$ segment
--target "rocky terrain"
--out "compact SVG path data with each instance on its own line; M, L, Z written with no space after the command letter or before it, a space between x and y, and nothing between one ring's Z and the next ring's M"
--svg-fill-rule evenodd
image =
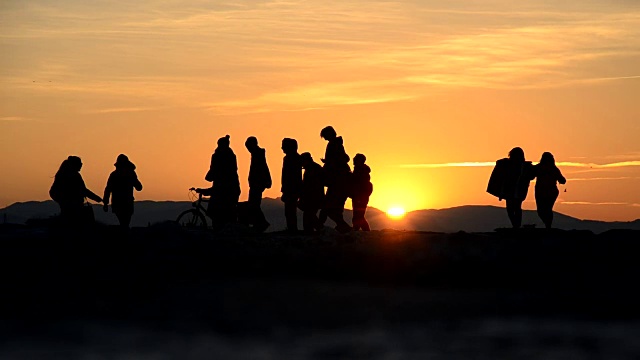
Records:
M328 227L321 234L310 236L277 232L256 235L237 227L216 235L210 231L182 229L169 221L123 233L108 225L74 231L22 225L0 225L0 284L2 291L0 314L0 358L109 358L164 359L181 358L280 359L379 359L408 358L631 359L640 357L640 312L635 288L639 277L640 231L616 230L602 232L529 229L474 233L444 233L389 230L338 234Z

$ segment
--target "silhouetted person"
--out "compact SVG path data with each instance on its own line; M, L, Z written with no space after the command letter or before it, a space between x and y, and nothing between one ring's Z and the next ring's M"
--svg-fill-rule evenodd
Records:
M545 225L547 229L551 228L553 220L553 207L558 197L559 193L557 186L557 181L561 184L565 184L566 180L563 176L560 170L555 164L554 156L549 152L544 152L539 163L533 167L534 174L537 178L535 186L535 197L538 215Z
M266 159L266 151L258 146L258 142L256 137L251 136L246 140L245 145L247 149L251 154L251 160L249 174L249 194L248 201L250 222L253 226L253 229L261 233L268 228L270 224L266 220L261 208L262 193L273 185Z
M326 126L320 133L321 137L328 141L324 158L320 160L324 163L323 170L324 179L327 190L325 200L325 209L326 215L336 223L336 229L340 232L347 232L352 229L343 219L344 206L349 194L351 171L348 163L350 158L345 151L342 137L337 136L336 131L330 126Z
M112 211L118 219L120 226L124 229L128 229L130 224L131 218L134 212L134 198L133 194L134 190L141 191L142 185L137 176L135 171L136 167L125 154L120 154L117 159L114 165L116 169L109 176L105 189L103 199L103 208L106 213L108 211L110 198L112 196L111 204Z
M302 188L302 166L300 156L298 153L298 142L294 139L286 138L282 140L282 149L285 154L283 161L282 175L281 179L282 187L281 186L282 195L281 199L284 203L285 216L287 225L287 231L294 232L298 231L297 224L297 209L298 201Z
M98 202L102 202L101 198L86 187L80 172L82 165L81 159L76 156L70 156L62 162L51 187L49 193L52 199L60 205L62 223L68 227L80 227L84 225L88 225L94 221L93 218L88 218L85 211L84 207L85 197Z
M509 152L509 157L501 159L496 162L495 179L493 174L490 183L490 187L492 182L498 183L500 189L498 197L506 200L506 209L513 228L520 228L522 220L522 203L526 198L530 181L533 179L533 164L529 161L525 161L524 151L520 148L516 147Z
M356 154L353 159L354 167L352 178L352 195L353 215L352 222L354 230L370 231L370 227L365 218L365 214L368 204L370 196L373 190L373 186L370 180L370 176L371 170L369 166L365 164L366 158L363 154Z
M230 147L230 135L218 139L217 143L217 147L212 155L211 160L210 168L205 177L205 180L213 182L211 189L198 189L198 192L211 196L207 210L207 214L211 217L214 228L218 230L226 224L235 223L237 220L237 206L239 197L241 192L238 174L237 160L233 151Z
M306 152L300 155L301 162L304 169L304 173L302 183L302 188L299 201L298 206L303 212L303 228L305 232L312 233L316 230L320 230L322 227L317 216L318 211L323 207L325 198L324 189L323 171L322 166L315 162L310 153Z

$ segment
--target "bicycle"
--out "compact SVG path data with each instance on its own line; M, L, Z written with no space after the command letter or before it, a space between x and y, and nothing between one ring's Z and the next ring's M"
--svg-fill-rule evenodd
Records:
M203 202L208 202L211 198L203 198L202 193L198 193L195 188L189 188L189 196L192 202L193 209L185 210L177 217L176 222L184 227L195 228L200 228L207 229L208 227L206 216L206 209L202 205ZM197 200L195 200L196 194L198 195Z

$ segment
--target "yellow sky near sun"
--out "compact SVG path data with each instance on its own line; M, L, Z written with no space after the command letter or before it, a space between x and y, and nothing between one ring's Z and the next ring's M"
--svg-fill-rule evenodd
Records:
M301 151L310 151L318 162L326 143L318 136L321 128L331 123L344 138L348 154L367 154L375 189L370 205L385 209L395 205L413 209L501 203L484 192L491 167L421 166L427 164L494 162L515 146L521 146L530 160L538 160L543 151L552 151L562 163L601 164L640 160L640 102L640 5L630 1L568 1L558 4L541 1L384 1L239 1L215 4L205 1L39 1L6 1L0 4L0 65L0 207L19 201L48 199L47 192L58 165L70 153L84 158L83 175L89 187L100 193L117 155L125 152L136 164L145 188L137 199L186 200L186 188L206 185L203 178L217 138L229 133L239 161L241 179L246 179L249 157L242 144L248 135L257 136L268 157L275 184L264 196L278 197L282 137L298 138ZM582 218L621 220L640 219L640 166L610 167L561 167L570 180L555 209ZM524 207L534 208L531 194Z

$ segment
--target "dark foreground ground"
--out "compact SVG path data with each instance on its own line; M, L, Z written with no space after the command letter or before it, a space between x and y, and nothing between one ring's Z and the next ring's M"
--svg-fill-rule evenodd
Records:
M640 276L640 232L618 230L596 235L589 232L533 230L451 234L385 231L339 235L330 230L319 236L297 236L274 233L255 235L236 233L218 237L208 232L188 231L166 224L148 228L134 228L127 237L108 227L67 234L40 228L0 225L0 358L58 359L289 359L640 359L640 297L637 293Z

